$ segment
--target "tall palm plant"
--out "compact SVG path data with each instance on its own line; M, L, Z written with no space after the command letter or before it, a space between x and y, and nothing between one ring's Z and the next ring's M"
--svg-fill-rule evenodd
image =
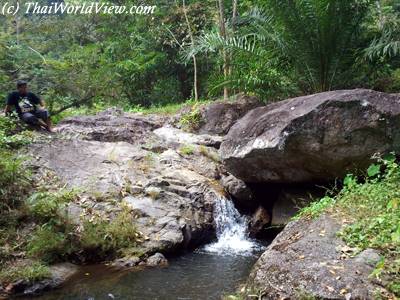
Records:
M293 68L293 74L301 86L304 92L316 92L329 90L334 87L341 72L345 71L353 62L362 23L366 15L370 4L370 0L261 0L262 9L253 9L242 21L242 35L227 39L223 39L214 33L205 34L189 52L201 52L214 51L219 47L229 47L246 51L251 51L255 54L268 52L267 57L279 57Z
M368 10L369 2L360 0L265 0L266 18L259 14L255 20L259 22L257 28L262 35L268 37L274 32L272 43L291 63L298 76L302 78L311 91L324 91L329 90L333 87L340 72L344 71L353 62L354 54L360 34L361 25Z
M375 37L372 41L370 45L365 51L365 55L369 60L373 61L380 58L387 59L391 59L396 57L400 57L400 9L396 11L394 8L394 5L387 5L385 13L382 7L380 1L376 1L377 19L377 30Z

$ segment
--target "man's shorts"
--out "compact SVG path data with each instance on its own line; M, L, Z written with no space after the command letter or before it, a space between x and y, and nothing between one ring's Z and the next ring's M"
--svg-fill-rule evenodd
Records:
M41 119L46 122L49 117L49 114L47 110L43 109L36 109L35 111L23 113L21 116L21 119L25 122L29 124L36 125L39 123L38 119Z

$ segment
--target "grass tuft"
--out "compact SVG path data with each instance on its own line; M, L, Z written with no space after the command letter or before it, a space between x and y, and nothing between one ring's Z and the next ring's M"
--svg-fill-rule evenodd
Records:
M23 280L29 282L36 282L50 277L50 272L49 268L45 265L39 262L33 262L28 265L24 264L23 265L9 266L5 267L0 270L0 284L5 285L12 283L18 280Z

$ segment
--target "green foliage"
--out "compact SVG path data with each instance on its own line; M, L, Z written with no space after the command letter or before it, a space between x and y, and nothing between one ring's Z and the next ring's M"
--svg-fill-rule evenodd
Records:
M77 235L77 245L77 249L81 249L84 251L95 251L106 254L121 252L123 249L135 247L140 236L133 222L132 214L128 208L123 208L121 212L116 217L110 221L100 217L93 220L84 222L83 227Z
M369 60L384 59L389 60L400 56L400 9L394 5L394 1L385 1L379 5L376 9L372 11L372 15L374 22L372 26L374 33L374 38L367 49L365 51L365 55Z
M361 250L372 248L379 250L382 254L383 258L372 275L379 278L383 277L390 282L386 283L388 288L399 297L400 267L400 262L398 258L400 254L400 167L397 163L394 155L388 155L383 159L379 159L377 163L370 166L367 172L366 177L362 180L353 175L349 175L345 178L342 190L334 197L325 197L319 201L304 209L300 213L300 217L316 217L326 210L330 211L351 220L351 224L346 226L338 235L350 246L359 248Z
M182 115L179 124L182 128L189 131L193 131L199 128L202 122L202 117L200 109L197 105L194 105L189 112Z
M76 198L76 192L72 190L65 190L62 189L56 192L38 192L31 195L27 200L27 204L31 214L37 219L45 222L53 218L57 217L60 209L62 205L72 201Z
M304 217L315 218L319 216L329 208L333 206L335 203L336 199L329 196L326 196L321 199L315 202L306 207L301 209L297 216L294 218L297 219Z
M179 149L179 153L183 155L192 155L194 153L195 149L193 145L182 145Z
M50 277L50 272L49 268L45 265L39 262L34 261L28 265L7 266L1 269L0 272L0 284L5 284L14 282L18 280L25 280L29 282L35 282Z
M49 224L42 225L44 226L39 226L33 234L27 246L28 254L29 256L40 259L43 261L50 263L60 259L62 257L68 253L70 249L66 248L66 242L67 242L65 233L55 230L55 227Z
M124 207L112 220L108 220L105 216L97 216L83 220L81 225L71 225L67 217L59 212L44 224L38 227L31 237L27 246L28 254L32 257L50 263L64 259L79 253L80 256L88 258L114 256L120 253L125 249L135 247L140 236L134 224L132 215L129 209ZM53 210L49 213L53 214Z
M265 7L265 14L256 11L253 15L254 23L266 44L270 44L271 51L279 51L289 60L294 72L293 75L299 76L298 84L305 92L314 92L330 90L342 84L339 74L343 75L355 61L354 52L358 46L363 22L367 14L370 2L357 0L345 1L320 0L294 1L287 1L267 0Z
M218 152L211 149L209 149L205 146L201 145L198 149L200 154L205 155L203 156L207 157L215 162L220 162L221 160L219 154L218 156Z
M24 125L19 122L16 118L4 117L0 116L0 148L7 149L16 149L20 147L28 144L32 142L34 138L33 132L22 130L25 129Z
M17 207L22 203L22 199L26 196L31 186L31 176L30 172L26 168L22 166L23 160L24 159L16 157L16 155L4 150L0 149L0 154L1 158L0 163L0 213L4 213L4 212Z

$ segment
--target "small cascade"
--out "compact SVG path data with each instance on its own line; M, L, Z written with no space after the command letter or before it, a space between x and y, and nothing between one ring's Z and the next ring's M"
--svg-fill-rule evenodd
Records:
M259 243L249 238L246 218L240 214L233 204L233 201L222 196L218 196L215 202L214 215L216 226L217 242L205 246L204 250L208 252L215 253L222 255L252 255L256 251L263 247Z

